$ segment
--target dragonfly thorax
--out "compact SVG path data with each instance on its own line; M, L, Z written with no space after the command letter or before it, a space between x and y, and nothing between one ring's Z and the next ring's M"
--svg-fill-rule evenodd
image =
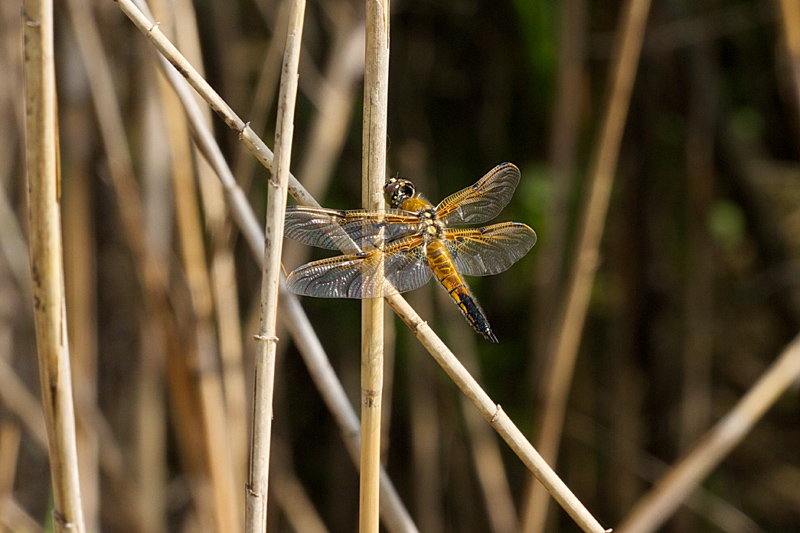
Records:
M440 238L443 231L442 223L438 220L435 209L429 208L419 211L420 228L420 232L424 239L428 240L431 239Z

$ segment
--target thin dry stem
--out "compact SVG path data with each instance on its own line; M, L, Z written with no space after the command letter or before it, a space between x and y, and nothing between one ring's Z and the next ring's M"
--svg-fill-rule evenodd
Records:
M91 209L91 195L87 162L84 156L75 154L72 149L75 163L72 167L72 171L65 181L64 200L65 220L71 221L64 229L65 248L71 252L65 259L65 273L67 313L70 318L68 331L73 357L72 367L75 385L78 437L78 448L84 518L88 531L100 531L100 482L99 471L100 443L97 428L92 422L89 413L97 407L97 348L96 293L93 288L97 285ZM89 121L86 115L71 115L68 120ZM76 129L67 124L65 130L72 131Z
M49 446L49 455L55 507L54 522L56 531L85 531L81 502L76 443L76 433L67 337L62 249L55 66L54 61L53 6L50 0L29 0L24 3L23 15L25 58L24 66L26 110L26 158L29 199L29 228L31 272L40 379Z
M236 488L221 376L216 353L217 347L211 290L198 197L195 186L192 147L185 115L181 110L177 98L163 78L158 77L171 154L172 179L178 235L189 292L189 300L195 320L190 324L192 341L182 352L189 366L199 370L191 385L197 392L198 402L196 406L203 421L199 427L206 451L205 459L211 490L202 492L202 496L209 498L208 509L213 517L216 530L229 529L240 530L243 501L239 502L240 491ZM154 8L160 9L162 21L172 20L171 11L163 2L154 2ZM177 13L175 18L187 26L189 20L193 20L193 13L181 15ZM179 411L191 415L191 411Z
M244 492L240 489L246 483L248 436L247 406L235 274L222 186L209 165L197 152L197 146L182 134L181 141L187 140L196 157L185 159L194 162L201 195L203 216L210 241L210 270L206 265L202 231L198 226L194 230L194 260L186 259L188 279L192 285L196 309L199 367L214 370L202 374L200 385L204 400L203 411L208 422L206 431L209 442L211 474L218 502L224 505L225 528L240 529L241 518L240 513L244 506ZM202 54L196 14L191 0L177 0L171 3L176 35L189 60L203 72ZM203 112L206 123L211 124L212 117L210 109L204 105ZM213 343L216 343L222 365L218 366ZM200 222L199 209L195 209L196 214L188 220ZM186 198L195 198L193 189L187 189Z
M459 376L456 383L485 417L495 428L529 468L554 492L554 496L585 531L600 532L605 531L549 467L503 412L497 411L496 406L469 375L443 343L401 296L395 296L386 299L390 304L434 356L437 361L451 377ZM245 126L226 104L220 106L221 99L188 63L158 29L130 0L117 0L121 8L162 54L175 67L218 113L225 113L224 121L241 134L240 138L267 168L272 168L272 153L250 128ZM252 228L252 212L243 194L227 175L220 175L232 208L232 215L241 228L259 263L262 240L258 239L261 232L257 224ZM290 174L289 179L289 192L301 205L320 206ZM296 303L296 299L286 297L283 301ZM185 108L190 105L182 98ZM302 340L295 336L297 343ZM197 125L192 124L198 132Z
M785 46L789 56L790 68L792 80L794 85L795 103L795 109L800 111L800 1L796 0L779 0L781 20L785 42Z
M347 133L352 115L355 110L354 102L356 95L357 81L364 75L365 39L365 28L363 20L349 21L338 26L321 89L325 95L321 102L321 106L310 127L308 146L299 173L303 178L304 185L313 196L320 196L327 187L331 173L347 138Z
M611 88L592 168L589 189L567 293L548 352L550 368L543 375L543 382L546 393L542 408L543 416L538 447L545 461L554 463L557 457L571 381L598 263L599 249L616 169L620 146L641 49L650 4L650 0L628 0L619 29L617 50L611 76ZM534 483L524 510L523 532L536 533L543 531L546 519L549 497L540 485Z
M786 347L783 352L731 411L716 424L683 459L676 463L666 475L641 499L617 530L621 533L644 533L657 530L698 485L742 440L764 414L788 388L795 384L800 376L800 335Z
M279 285L281 271L280 264L294 125L293 121L297 94L300 53L305 7L305 0L297 0L291 5L289 18L279 94L275 144L274 168L268 187L262 291L261 296L261 313L255 369L253 429L250 471L246 502L246 532L266 531L268 483L276 346L278 340L276 336Z
M206 255L200 213L194 179L194 170L191 164L191 146L184 114L180 112L174 93L164 83L162 89L165 120L170 130L168 136L171 147L172 174L178 235L193 314L196 319L192 325L193 342L184 351L184 355L189 361L189 365L198 369L196 386L200 402L198 406L204 422L200 427L207 451L207 466L209 474L211 503L217 531L230 527L235 530L241 529L234 480L222 382L216 355L216 339L214 326L210 280L205 259Z
M4 496L0 496L0 525L7 527L9 531L23 531L33 533L38 533L43 531L42 527L27 512L18 502L9 495Z
M121 217L144 290L144 303L148 311L140 333L143 343L137 398L138 479L140 485L138 505L141 529L149 531L157 531L165 529L166 439L166 418L164 394L162 384L168 332L175 331L169 312L166 269L148 243L144 211L134 174L132 161L109 64L102 47L99 31L86 2L69 2L77 42L85 64L99 128L106 153L110 174L116 193Z
M286 317L286 323L317 387L340 429L352 460L358 466L360 457L360 422L352 407L345 391L337 377L311 324L303 310L297 297L285 290L282 279L282 291L281 305ZM384 469L380 469L380 508L384 524L388 530L394 533L404 532L415 533L417 529L399 497Z
M362 163L362 203L364 208L382 211L384 207L383 188L385 181L388 91L390 0L366 0L366 47L365 62ZM384 306L381 298L363 300L362 305L361 365L361 448L359 530L363 533L377 532L379 524L379 480L381 445L381 411L383 388L383 346Z

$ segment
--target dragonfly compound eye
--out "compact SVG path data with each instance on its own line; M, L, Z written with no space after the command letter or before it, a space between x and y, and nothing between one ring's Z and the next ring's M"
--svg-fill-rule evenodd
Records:
M392 178L385 184L385 198L392 208L398 208L407 200L411 198L415 195L415 188L412 182L406 179L398 178Z

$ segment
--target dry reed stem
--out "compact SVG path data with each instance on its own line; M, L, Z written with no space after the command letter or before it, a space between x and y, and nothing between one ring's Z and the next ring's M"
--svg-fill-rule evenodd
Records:
M26 116L26 165L29 195L29 241L39 370L49 447L49 456L55 508L53 512L55 531L84 532L85 527L82 513L76 444L76 434L67 335L61 230L59 157L54 49L53 6L50 0L27 0L24 4L22 18L24 29L24 67Z
M0 524L8 528L8 531L32 533L41 533L43 529L34 518L29 515L23 506L10 496L4 496L0 495Z
M75 36L85 64L95 110L122 221L143 288L144 304L147 310L140 334L142 340L140 373L137 394L137 480L140 485L137 516L142 530L158 531L165 529L166 441L166 415L164 394L162 384L167 340L175 329L169 313L166 269L148 243L144 212L133 170L133 166L110 68L102 46L99 31L86 2L77 1L68 3L75 29Z
M166 83L162 81L161 95L164 106L164 120L169 130L168 137L170 147L177 232L188 289L190 305L195 319L188 328L192 339L182 354L188 366L197 370L192 384L197 391L199 402L198 406L203 422L198 426L205 445L212 508L217 530L231 529L237 531L241 529L240 513L241 507L237 503L239 493L234 486L234 476L221 375L216 352L217 347L213 315L211 284L207 267L203 232L192 163L192 147L184 115L179 108L177 99Z
M784 351L740 400L735 407L701 438L696 447L674 465L670 470L634 507L617 530L622 533L644 533L658 529L696 487L730 452L748 433L764 414L788 388L794 385L800 377L800 335L788 345Z
M236 487L221 374L216 351L217 347L210 277L206 263L206 255L199 203L195 186L192 152L193 145L189 136L185 115L180 109L179 101L162 76L158 78L163 110L162 116L166 127L171 156L171 172L177 232L189 292L189 302L194 319L187 328L191 341L181 354L188 367L197 370L190 373L197 378L190 382L198 400L196 406L203 423L196 426L206 452L204 459L209 479L209 490L199 493L209 499L209 505L204 506L214 518L216 530L241 530L241 517L240 486ZM154 8L158 9L165 21L180 20L183 26L190 26L190 20L194 20L193 13L172 13L171 7L179 9L178 2L169 6L162 2L154 2ZM195 412L180 410L179 412L192 418ZM184 33L192 32L184 28Z
M795 92L795 102L796 110L800 110L800 0L779 0L780 12L785 42L784 44L789 56L790 69Z
M360 434L360 422L315 333L296 296L285 291L282 280L279 304L289 330L322 397L340 429L350 455L355 465L359 466ZM263 268L263 250L264 234L253 212L237 184L211 131L203 121L201 112L193 98L194 94L180 75L163 57L159 56L161 66L178 94L190 120L198 147L217 173L232 207L231 212L242 232L258 266ZM382 469L381 474L380 500L382 516L387 529L392 532L413 532L417 531L386 473Z
M242 355L243 351L231 233L222 186L206 160L195 153L196 166L205 222L210 242L210 277L214 317L207 317L210 325L216 319L219 350L224 388L224 403L226 411L227 432L233 464L234 487L245 486L248 466L248 415L247 396ZM175 14L175 28L187 57L192 63L202 68L202 57L200 41L193 4L190 0L180 0L173 3ZM236 510L243 508L244 491L236 489L234 495L242 503L235 505ZM211 112L205 105L202 110L206 123L211 125ZM202 98L196 94L196 98L199 102ZM193 143L193 151L198 148Z
M304 185L314 197L320 196L327 187L331 173L347 138L347 133L355 107L356 83L364 74L365 42L365 24L363 20L348 21L337 26L329 62L325 68L324 80L320 89L326 95L321 100L321 106L310 127L308 146L298 173L303 177Z
M294 125L293 121L297 94L299 65L305 7L305 0L295 0L290 7L289 21L282 67L275 140L275 152L273 173L268 183L268 191L262 288L261 295L261 316L255 365L253 429L251 452L250 474L246 496L246 531L254 533L266 530L269 468L276 346L278 341L276 334L284 220L288 186Z
M74 383L77 420L77 442L84 520L88 531L99 531L101 504L100 484L99 451L100 442L97 428L93 423L90 413L98 408L97 387L97 333L96 292L97 282L95 258L94 235L90 205L92 197L88 169L87 152L77 149L73 143L64 143L65 153L69 150L73 164L65 174L65 186L63 192L64 219L70 221L64 228L65 249L69 251L65 258L65 281L67 313L70 318L68 326ZM91 120L89 116L81 114L66 116L65 131L80 131ZM74 124L77 119L82 125Z
M548 351L548 369L543 375L543 387L546 393L542 408L543 416L538 446L543 458L550 463L556 462L571 381L598 263L599 249L616 169L621 141L638 64L651 0L628 0L623 11L624 17L620 22L613 66L610 72L611 87L591 171L589 190L579 234L576 254L568 284L568 289ZM545 527L549 498L542 487L534 483L523 511L523 532L540 533Z
M362 204L365 209L383 211L385 207L383 196L383 187L385 183L388 96L390 9L390 0L366 0L366 38L365 61L362 148ZM359 531L363 533L377 533L379 526L379 483L381 444L381 409L383 396L383 356L384 304L381 298L362 300L361 343L361 459L360 476ZM383 268L381 264L377 271L382 272Z
M226 524L226 529L240 530L240 512L244 507L244 492L240 489L246 484L248 453L248 416L247 396L242 358L242 340L237 298L235 271L224 197L221 185L210 166L200 155L195 144L186 136L182 135L181 140L187 142L194 155L186 161L194 161L203 209L203 218L198 213L189 220L204 220L210 243L210 268L206 266L202 229L195 227L195 259L187 264L187 277L196 288L197 337L199 346L208 345L208 349L199 348L200 368L214 370L201 375L201 389L206 391L208 399L204 401L204 414L208 421L206 433L209 443L212 478L219 498L234 515ZM191 0L175 0L171 4L176 35L188 59L203 72L200 38L195 11ZM203 113L206 123L211 124L211 110L204 106ZM195 198L194 188L187 188L187 198ZM215 346L219 353L220 367L215 356ZM183 112L178 110L183 122L187 120ZM167 2L162 10L171 8ZM202 97L195 95L199 103Z
M553 494L556 499L585 531L600 532L605 531L541 457L513 423L469 375L452 353L402 297L398 295L386 298L388 302L421 341L447 373L455 379L456 383L534 474ZM122 10L153 44L163 57L183 75L189 83L223 119L230 127L239 133L239 138L267 168L272 168L272 152L263 142L230 108L166 38L156 24L152 23L131 0L116 0ZM260 228L252 226L252 212L243 193L227 175L220 175L232 208L232 215L241 228L252 250L260 250L263 241L259 240ZM290 173L289 178L289 192L300 204L319 207L318 203ZM207 152L206 156L217 157L217 148L211 148L212 143L207 147L213 152ZM260 251L254 251L256 259L260 264ZM296 299L287 297L281 301L296 302ZM202 132L196 124L192 124L196 132ZM191 106L186 100L182 98L185 107Z

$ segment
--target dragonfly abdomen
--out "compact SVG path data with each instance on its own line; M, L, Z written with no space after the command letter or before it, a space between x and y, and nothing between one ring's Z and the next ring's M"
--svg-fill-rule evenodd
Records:
M426 254L429 265L439 281L445 288L456 303L471 326L486 338L494 342L498 342L482 310L470 293L464 281L456 269L450 256L443 244L437 240L433 240L426 245Z

